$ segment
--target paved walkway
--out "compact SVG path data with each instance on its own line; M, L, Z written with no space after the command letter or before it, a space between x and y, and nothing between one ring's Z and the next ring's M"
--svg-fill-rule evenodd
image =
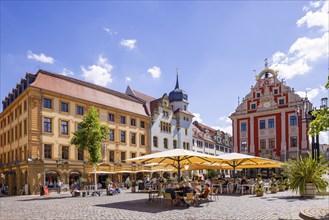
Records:
M299 213L305 210L315 210L321 208L328 211L329 203L329 197L317 197L314 199L303 199L295 194L288 191L275 194L267 194L263 197L257 197L253 195L220 195L212 198L214 200L206 204L202 203L200 207L173 207L169 204L157 203L145 204L148 198L148 194L142 193L132 193L124 189L122 193L114 196L107 196L103 195L99 197L85 196L87 197L73 197L68 193L57 194L53 193L49 196L26 196L4 197L0 197L0 220L33 219L126 219L186 219L190 220L199 219L302 219Z

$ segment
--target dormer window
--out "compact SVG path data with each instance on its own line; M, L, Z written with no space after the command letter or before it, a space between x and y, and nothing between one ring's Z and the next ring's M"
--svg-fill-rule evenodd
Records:
M257 109L256 108L256 103L251 103L250 108L253 110Z
M260 98L261 94L262 93L258 92L256 94L256 98Z
M277 88L273 90L273 94L275 95L279 94L279 90Z

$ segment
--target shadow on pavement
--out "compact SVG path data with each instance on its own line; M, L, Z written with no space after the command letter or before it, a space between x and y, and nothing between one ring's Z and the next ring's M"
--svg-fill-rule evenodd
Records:
M126 210L141 212L154 213L158 213L173 210L179 209L183 210L184 209L188 209L187 205L183 207L181 206L172 206L171 204L167 203L168 204L161 202L162 201L156 202L146 203L147 199L140 199L138 200L133 200L129 201L117 202L105 204L95 205L97 207L110 208ZM136 216L137 220L138 216Z

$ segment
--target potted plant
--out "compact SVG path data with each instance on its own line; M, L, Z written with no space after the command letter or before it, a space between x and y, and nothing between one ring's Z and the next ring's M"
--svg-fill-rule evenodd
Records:
M262 186L262 175L260 172L257 176L256 184L255 189L256 196L258 196L259 197L264 195L264 188Z
M277 193L278 189L277 183L276 180L276 175L274 172L271 177L271 182L270 189L271 193Z
M131 192L134 193L136 192L136 188L137 184L136 180L133 180L131 183Z
M281 173L280 175L279 182L279 191L285 191L286 186L285 186L283 178L284 176L283 175L285 174Z
M325 193L328 183L322 176L328 169L328 165L329 161L322 155L318 158L313 159L309 152L308 157L302 158L304 157L300 156L299 160L288 160L286 168L284 167L285 172L289 179L289 187L294 191L299 194L303 197L313 198L318 193Z

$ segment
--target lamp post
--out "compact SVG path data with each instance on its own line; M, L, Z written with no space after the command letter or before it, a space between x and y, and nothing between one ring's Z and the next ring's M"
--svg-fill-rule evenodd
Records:
M312 108L312 104L309 101L307 97L303 98L305 99L302 99L302 108L304 109L301 109L301 106L297 105L296 108L296 112L298 116L302 116L302 124L304 121L307 125L307 132L309 123L315 119L315 118L312 114L313 111L316 111L316 108ZM318 159L319 157L320 150L319 147L319 136L318 134L316 135L311 137L312 139L311 147L312 153L312 158L315 159L315 158ZM320 108L326 108L327 106L328 98L322 98Z

